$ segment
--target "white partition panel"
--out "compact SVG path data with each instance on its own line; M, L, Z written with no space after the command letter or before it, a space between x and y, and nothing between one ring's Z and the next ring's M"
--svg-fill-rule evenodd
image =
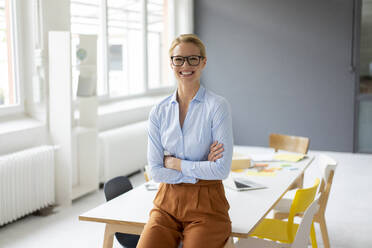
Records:
M66 205L71 204L71 182L72 154L72 106L71 101L72 97L71 82L71 71L70 32L54 31L49 33L49 125L52 142L59 147L56 153L56 167L55 171L56 187L56 203L60 205Z

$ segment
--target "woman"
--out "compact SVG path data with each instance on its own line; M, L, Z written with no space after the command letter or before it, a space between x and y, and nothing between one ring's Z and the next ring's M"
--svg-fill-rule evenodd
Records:
M196 35L181 35L174 40L169 50L170 60L170 65L178 82L178 89L171 95L155 106L149 114L148 161L152 178L157 182L161 182L159 190L154 200L154 207L150 213L150 218L142 233L137 247L142 248L152 247L177 248L181 239L184 248L196 248L200 247L217 248L223 247L229 237L231 230L231 223L228 213L229 205L226 199L222 182L229 174L232 157L233 143L231 115L229 105L225 99L207 90L200 85L200 76L207 62L205 46Z

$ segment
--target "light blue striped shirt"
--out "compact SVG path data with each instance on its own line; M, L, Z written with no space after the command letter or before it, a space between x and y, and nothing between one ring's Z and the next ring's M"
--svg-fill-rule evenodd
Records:
M150 169L150 173L154 181L172 184L183 183L196 183L199 179L210 180L217 180L224 179L229 175L232 158L233 146L232 121L230 108L228 103L224 98L213 93L200 86L199 90L190 103L187 114L181 130L179 119L179 105L177 101L177 90L171 95L152 108L149 117L148 140L148 164ZM214 162L208 161L208 156L210 149L210 145L215 141L223 144L224 149L222 158L218 159ZM181 171L170 169L164 167L164 151L175 157L181 159Z

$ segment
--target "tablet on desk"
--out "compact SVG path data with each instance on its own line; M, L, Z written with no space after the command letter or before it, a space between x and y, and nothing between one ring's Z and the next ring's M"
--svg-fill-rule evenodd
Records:
M224 181L224 184L228 187L235 190L240 191L250 190L261 189L266 188L266 186L260 184L252 181L245 178L241 177L234 178L230 176L229 178Z

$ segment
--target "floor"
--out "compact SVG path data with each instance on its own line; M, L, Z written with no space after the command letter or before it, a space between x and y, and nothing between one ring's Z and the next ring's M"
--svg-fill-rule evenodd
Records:
M369 216L372 209L372 180L370 180L372 173L372 155L337 153L327 153L339 162L334 179L327 210L326 216L332 247L341 248L365 248L372 247L372 218ZM0 227L0 248L43 248L51 247L55 248L62 247L102 247L103 240L104 224L78 221L78 215L104 202L105 202L103 191L99 190L73 202L72 207L61 209L55 209L54 213L47 216L37 216L31 215L10 224ZM317 171L315 167L309 168L305 177L305 185L311 185L314 179L317 175ZM130 178L134 186L138 186L145 181L142 173L138 173ZM319 247L323 247L320 233L317 234ZM115 240L114 247L116 248L121 247Z

